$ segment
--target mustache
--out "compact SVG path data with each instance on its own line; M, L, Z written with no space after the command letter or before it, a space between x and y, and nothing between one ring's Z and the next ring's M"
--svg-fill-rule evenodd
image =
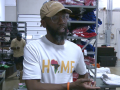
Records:
M63 25L59 25L59 27L67 27L67 25L65 24L61 24Z
M67 26L68 25L62 25L57 28L65 28L66 30Z

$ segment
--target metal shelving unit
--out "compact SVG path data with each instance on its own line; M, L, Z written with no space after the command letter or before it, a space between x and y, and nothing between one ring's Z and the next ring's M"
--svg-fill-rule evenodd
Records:
M76 5L63 5L67 8L70 8L68 7L73 8L86 8L91 9L89 8L94 9L98 6L88 6Z
M96 35L95 37L87 38L81 37L71 36L67 36L67 39L96 39Z
M16 34L19 32L23 34L24 34L24 39L26 40L27 33L26 22L15 22L5 21L1 21L0 24L0 33L1 31L0 37L2 38L6 38L9 40L7 41L0 40L1 44L0 48L1 47L2 48L2 52L0 52L1 58L2 56L1 60L5 59L4 58L4 54L5 54L7 53L3 53L3 48L6 47L10 47L10 42L11 44L12 39L16 38ZM17 28L24 29L24 31L22 30L23 31L19 30L17 30L19 29ZM23 24L23 26L19 26L19 24ZM6 32L7 28L9 28L8 32L7 30ZM7 44L7 45L4 44L8 43ZM10 35L5 35L8 34Z
M86 9L85 13L86 12L88 12L93 10L96 9L96 21L78 21L72 20L74 21L70 20L68 22L69 27L72 23L77 24L87 24L91 25L92 24L96 24L96 33L98 33L98 25L97 27L98 23L98 0L96 0L96 6L87 6L73 5L64 5L65 7L71 9L72 11L76 11L80 12L81 9ZM94 75L94 81L96 81L96 71L97 57L97 36L91 38L87 38L72 36L68 36L67 39L89 39L87 43L85 44L87 45L83 45L85 46L81 49L83 50L94 38L96 40L95 47L95 52L87 52L87 54L95 54L95 67L91 65L86 65L87 69L88 67L88 72L90 70ZM95 72L92 71L92 69L95 69Z
M68 21L68 23L76 23L89 24L96 24L96 22L94 21Z

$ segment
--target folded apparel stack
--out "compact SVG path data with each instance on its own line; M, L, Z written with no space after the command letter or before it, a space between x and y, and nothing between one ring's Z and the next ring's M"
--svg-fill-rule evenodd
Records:
M120 76L113 74L103 74L103 76L101 77L106 84L113 85L120 85Z
M85 32L88 30L88 26L84 26L86 27L80 27L73 30L72 33L77 35L78 36L86 38L90 38L96 36L97 34L95 32L91 33Z
M105 67L100 67L102 68L96 68L96 72L97 70L96 74L96 78L101 78L103 74L110 74L111 73L109 68ZM90 72L90 76L94 77L94 75L90 70L89 74ZM92 69L93 72L95 72L95 69Z
M84 5L84 1L82 0L57 0L60 2L65 5L82 5L83 6Z
M94 11L88 12L83 14L81 20L84 21L96 21L96 16L94 12L96 10L92 10ZM86 31L90 33L95 32L95 30L96 24L91 24L93 25L87 25L91 27ZM99 26L100 25L102 24L102 22L98 17L98 28Z
M94 4L95 0L84 0L85 6L94 6Z
M77 33L76 35L80 36L81 37L88 38L95 37L97 34L93 32L94 33L90 33L84 32L86 33Z

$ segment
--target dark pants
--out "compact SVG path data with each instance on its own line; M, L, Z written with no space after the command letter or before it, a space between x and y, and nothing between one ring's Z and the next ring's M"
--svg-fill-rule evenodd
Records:
M14 62L16 65L17 70L21 70L19 71L23 70L23 61L24 57L22 56L20 57L14 57Z
M23 63L23 61L24 57L22 56L20 57L14 57L14 62L15 64L19 63Z

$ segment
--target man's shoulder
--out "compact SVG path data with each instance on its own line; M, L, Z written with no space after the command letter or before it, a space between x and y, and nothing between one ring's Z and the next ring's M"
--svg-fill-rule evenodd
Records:
M27 46L37 46L40 41L38 40L33 40L29 41L26 45Z
M15 42L16 40L16 38L12 39L12 42Z
M45 37L41 37L41 38L34 40L29 41L27 44L28 45L37 45L43 43L44 43Z
M70 46L75 48L79 48L80 47L76 44L68 40L65 42Z
M25 41L22 37L22 41L25 42Z

